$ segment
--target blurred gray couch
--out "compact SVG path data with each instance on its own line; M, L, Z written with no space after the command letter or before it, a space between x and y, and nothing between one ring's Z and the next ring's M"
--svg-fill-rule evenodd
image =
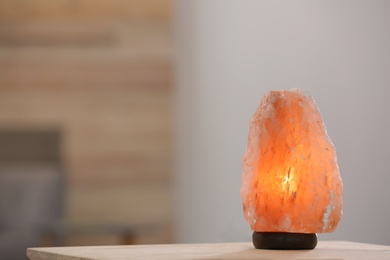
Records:
M0 130L0 260L12 260L27 259L26 254L27 247L40 246L42 236L48 226L60 220L62 216L64 193L64 174L59 154L59 133L54 131L22 131Z

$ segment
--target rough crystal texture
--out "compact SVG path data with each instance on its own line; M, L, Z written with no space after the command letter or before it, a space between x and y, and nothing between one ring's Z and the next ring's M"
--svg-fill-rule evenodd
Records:
M327 133L317 106L311 96L297 89L268 92L263 98L257 110L251 120L247 149L243 159L243 171L241 193L245 217L254 232L276 232L321 233L334 231L342 215L342 183L339 172L335 149Z

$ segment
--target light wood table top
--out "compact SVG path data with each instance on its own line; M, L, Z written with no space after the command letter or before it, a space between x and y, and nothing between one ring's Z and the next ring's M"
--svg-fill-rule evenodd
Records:
M286 259L308 260L319 259L325 260L336 259L340 260L355 259L365 259L363 260L382 259L390 260L390 246L386 246L340 241L320 241L314 250L298 250L294 251L286 250L255 250L251 242L239 243L194 244L145 245L133 246L101 246L77 247L28 248L27 254L31 260L48 260L52 259L61 260L69 260L104 259L108 260L133 259L168 260L207 259L250 259L263 260Z

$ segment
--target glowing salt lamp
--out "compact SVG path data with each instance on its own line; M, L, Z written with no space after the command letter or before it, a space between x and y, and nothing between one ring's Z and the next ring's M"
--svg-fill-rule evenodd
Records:
M311 96L297 89L268 92L262 99L258 108L251 120L247 148L243 160L243 171L241 193L245 218L253 231L253 242L255 247L259 249L314 249L317 243L316 233L334 232L342 215L342 182L339 172L335 149L327 133L317 106Z

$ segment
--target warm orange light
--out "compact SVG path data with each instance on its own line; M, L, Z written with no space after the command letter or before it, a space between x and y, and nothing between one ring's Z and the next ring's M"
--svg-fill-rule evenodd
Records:
M315 103L311 97L299 90L281 91L271 91L264 96L259 107L251 120L247 150L243 160L243 181L241 191L245 217L253 230L257 232L279 232L312 233L330 232L335 229L342 215L342 184L338 169L335 149L326 132L321 116Z

